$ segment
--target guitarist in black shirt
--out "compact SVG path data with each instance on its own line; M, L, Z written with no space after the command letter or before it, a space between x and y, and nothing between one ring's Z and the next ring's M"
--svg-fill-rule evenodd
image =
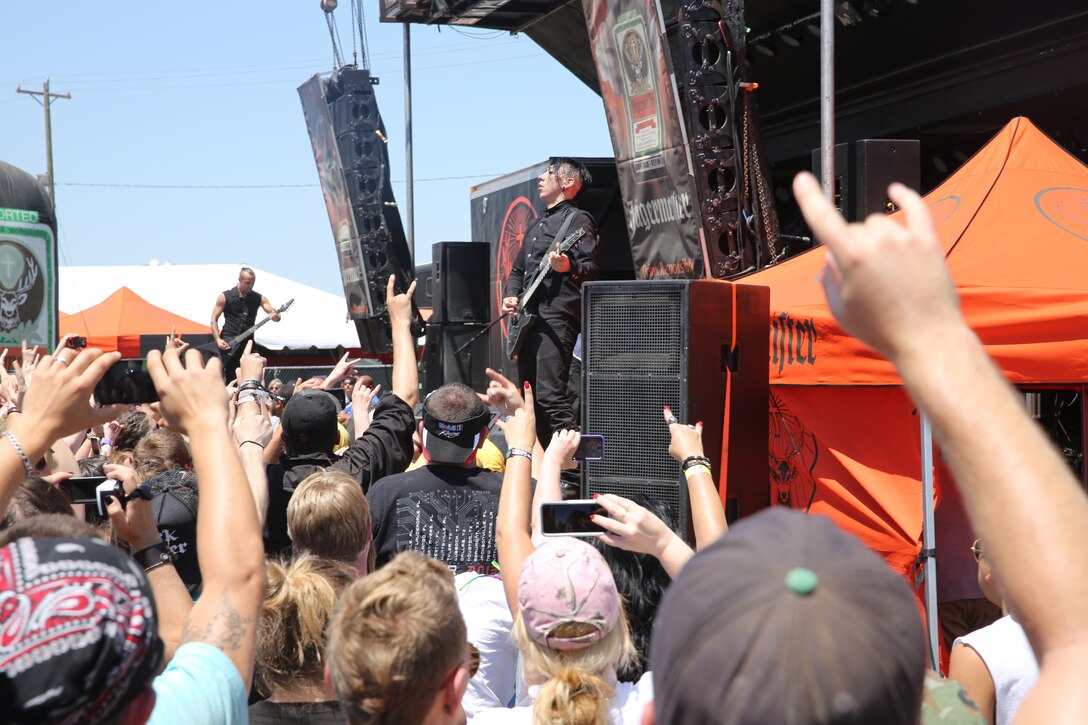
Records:
M517 356L519 379L533 385L536 401L536 420L538 439L545 448L551 440L553 431L579 428L568 387L573 348L581 327L581 283L597 279L599 272L597 261L597 231L592 215L574 206L573 201L585 184L590 182L589 174L581 163L567 158L553 158L538 179L538 192L547 210L526 232L503 293L503 312L515 312L519 305L519 298L532 283L533 273L544 258L548 258L550 270L528 304L526 310L537 317L535 323L524 332L525 340ZM586 234L565 254L557 254L553 251L559 242L582 228Z
M280 321L280 315L267 298L254 291L255 273L250 267L241 267L236 287L226 290L218 296L211 315L210 328L214 340L220 351L225 381L233 381L245 345L232 345L231 342L241 333L254 325L258 309L263 308L273 322ZM221 314L224 319L223 328L219 328L218 321Z

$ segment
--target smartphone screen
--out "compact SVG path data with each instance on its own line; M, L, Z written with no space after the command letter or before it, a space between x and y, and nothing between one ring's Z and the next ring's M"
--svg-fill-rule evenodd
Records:
M95 400L101 405L118 404L136 404L157 402L159 398L151 378L146 368L146 361L142 358L120 360L110 367L95 389Z
M66 491L74 504L78 504L97 503L97 489L100 484L107 480L105 476L93 476L91 477L75 477L67 479L59 484L62 490Z
M594 514L608 516L607 511L593 500L572 500L568 501L541 503L541 532L547 536L581 536L586 537L599 535L608 531L593 522L590 516Z
M579 445L572 457L575 460L602 460L604 456L604 437L600 435L583 434L580 439Z

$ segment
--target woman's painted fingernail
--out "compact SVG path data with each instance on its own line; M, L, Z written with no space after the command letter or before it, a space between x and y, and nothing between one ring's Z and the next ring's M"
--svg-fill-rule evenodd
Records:
M598 492L591 495L593 499L597 499L599 496Z

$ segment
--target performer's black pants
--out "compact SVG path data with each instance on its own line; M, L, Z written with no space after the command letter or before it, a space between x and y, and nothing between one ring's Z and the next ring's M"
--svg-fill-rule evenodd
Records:
M568 386L573 350L581 324L576 320L564 317L549 319L538 319L535 324L527 333L527 339L518 356L519 383L528 380L532 386L535 397L536 426L538 439L542 447L547 448L551 441L553 431L580 428L574 412L574 404Z
M224 380L228 384L234 381L236 377L236 372L240 364L241 357L244 351L245 345L241 344L232 354L230 351L220 349L219 352L223 370ZM226 341L231 343L231 340Z

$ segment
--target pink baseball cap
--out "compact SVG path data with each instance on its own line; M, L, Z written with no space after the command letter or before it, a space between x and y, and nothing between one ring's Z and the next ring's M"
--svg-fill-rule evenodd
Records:
M544 542L527 558L521 574L518 597L521 614L527 633L537 644L558 650L568 650L584 648L600 640L612 630L619 620L621 603L612 573L600 553L590 545L576 538L560 537ZM571 638L559 638L551 634L560 624L579 623L595 626L594 630L582 636Z

